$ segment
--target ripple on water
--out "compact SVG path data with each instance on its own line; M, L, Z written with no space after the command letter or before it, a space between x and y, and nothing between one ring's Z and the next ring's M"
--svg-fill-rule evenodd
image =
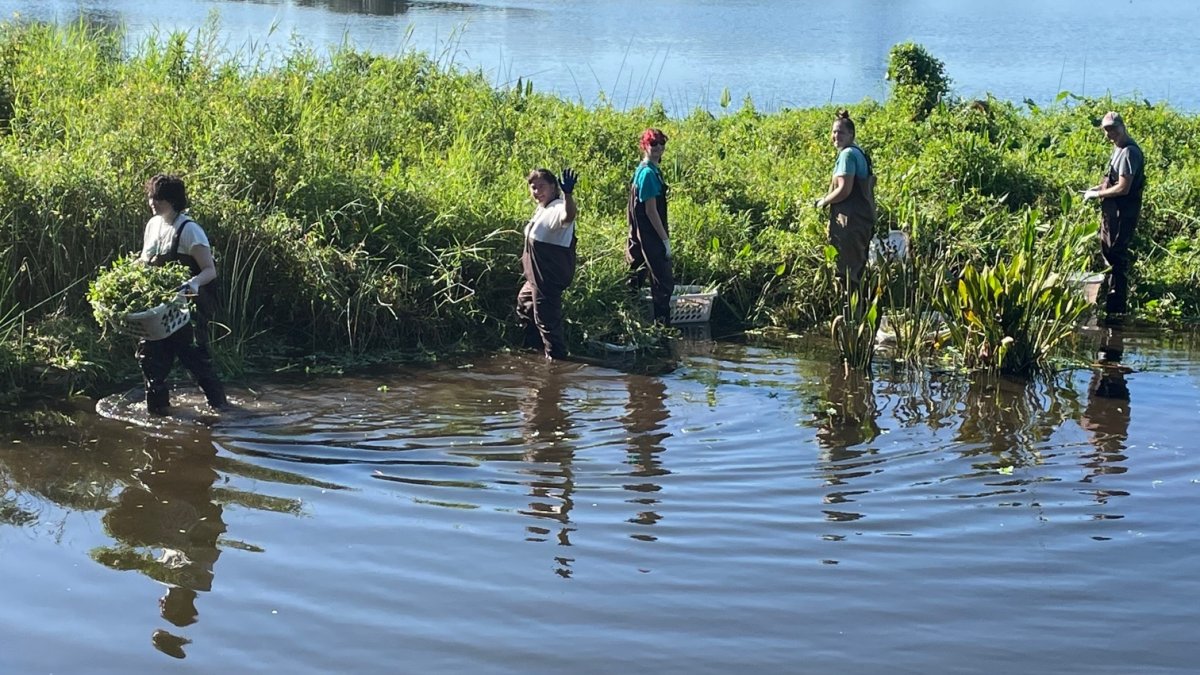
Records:
M167 423L147 428L97 419L0 444L6 533L23 530L35 542L66 541L104 564L79 565L7 536L0 574L29 579L21 561L93 589L83 604L116 603L143 625L136 639L91 625L73 633L124 646L116 654L140 655L154 629L191 642L173 644L201 667L217 665L217 654L258 663L264 647L308 636L290 655L310 668L370 668L384 635L402 634L405 661L435 670L548 672L581 660L601 671L727 672L735 668L790 671L799 653L817 670L844 666L847 658L871 672L904 658L915 670L989 672L973 659L985 651L1022 670L1068 672L1138 663L1186 672L1197 582L1184 562L1197 556L1190 508L1200 491L1200 464L1188 441L1200 398L1191 348L1142 336L1123 340L1122 362L1034 383L982 382L941 375L914 378L848 375L824 360L751 346L720 344L684 353L678 371L657 377L501 355L465 368L410 369L306 384L269 384L243 402L249 414L205 424ZM0 610L7 632L45 644L47 634ZM1143 625L1152 617L1169 617L1154 632L1111 625ZM160 584L183 589L159 609ZM92 577L118 570L123 583L105 586ZM546 646L569 644L569 653L546 659ZM1074 645L1073 661L1058 658L1064 639ZM30 591L42 605L62 603L53 596ZM156 588L130 594L142 577Z

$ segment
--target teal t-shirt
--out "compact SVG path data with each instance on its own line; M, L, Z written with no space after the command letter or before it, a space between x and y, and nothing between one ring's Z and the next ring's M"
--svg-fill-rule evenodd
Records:
M661 174L657 168L647 163L644 163L639 165L634 177L634 183L637 188L638 200L643 203L652 198L662 197L663 193L663 182Z
M852 175L857 178L866 178L869 174L869 169L866 157L860 149L855 146L851 146L842 150L837 157L836 163L833 174L835 176L843 176Z

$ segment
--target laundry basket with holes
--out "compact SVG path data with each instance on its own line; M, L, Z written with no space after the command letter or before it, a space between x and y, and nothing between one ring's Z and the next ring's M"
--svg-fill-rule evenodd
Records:
M126 315L120 327L122 331L145 340L153 341L167 338L188 323L190 319L190 312L187 302L178 302L162 303L151 309Z
M707 290L701 285L680 285L676 284L672 295L670 305L672 324L702 323L710 320L713 303L718 294L715 290ZM643 298L648 302L651 298L647 293Z

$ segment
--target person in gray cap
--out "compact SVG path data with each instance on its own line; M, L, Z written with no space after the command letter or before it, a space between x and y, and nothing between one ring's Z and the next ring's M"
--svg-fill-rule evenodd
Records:
M1120 113L1110 111L1102 118L1100 126L1114 146L1106 172L1100 184L1085 191L1084 200L1100 199L1102 215L1100 233L1101 253L1110 266L1108 292L1105 302L1105 312L1112 314L1127 312L1130 258L1129 251L1140 212L1145 181L1145 165L1143 153L1137 143L1130 137Z

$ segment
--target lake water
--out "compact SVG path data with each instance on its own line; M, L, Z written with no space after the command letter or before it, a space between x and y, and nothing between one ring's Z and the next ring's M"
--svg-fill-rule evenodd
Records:
M985 385L950 375L845 377L818 344L773 348L691 339L678 344L678 369L658 376L504 354L462 364L305 381L273 381L233 392L248 412L208 426L184 409L183 419L148 427L98 416L86 400L64 413L28 411L0 426L0 672L565 673L1196 673L1200 540L1194 533L1200 471L1195 439L1200 402L1198 336L1093 330L1083 332L1085 351L1104 350L1105 366L1073 371L1050 383ZM100 408L135 422L145 420L115 396Z
M537 88L594 104L602 93L622 109L659 98L674 112L686 112L697 105L715 109L726 87L736 107L749 94L763 110L885 97L886 59L892 45L909 40L921 43L945 63L959 95L975 98L989 92L1008 100L1050 103L1062 89L1091 96L1144 97L1190 111L1200 110L1200 90L1193 85L1193 65L1200 52L1200 3L1176 0L1010 0L1004 3L949 0L664 0L649 4L638 0L172 0L169 6L137 0L0 0L0 15L66 21L82 16L93 22L125 25L135 41L156 30L196 30L215 10L219 15L223 40L230 50L242 53L286 52L295 38L320 49L343 42L388 55L414 47L466 68L481 69L497 85L532 79Z

